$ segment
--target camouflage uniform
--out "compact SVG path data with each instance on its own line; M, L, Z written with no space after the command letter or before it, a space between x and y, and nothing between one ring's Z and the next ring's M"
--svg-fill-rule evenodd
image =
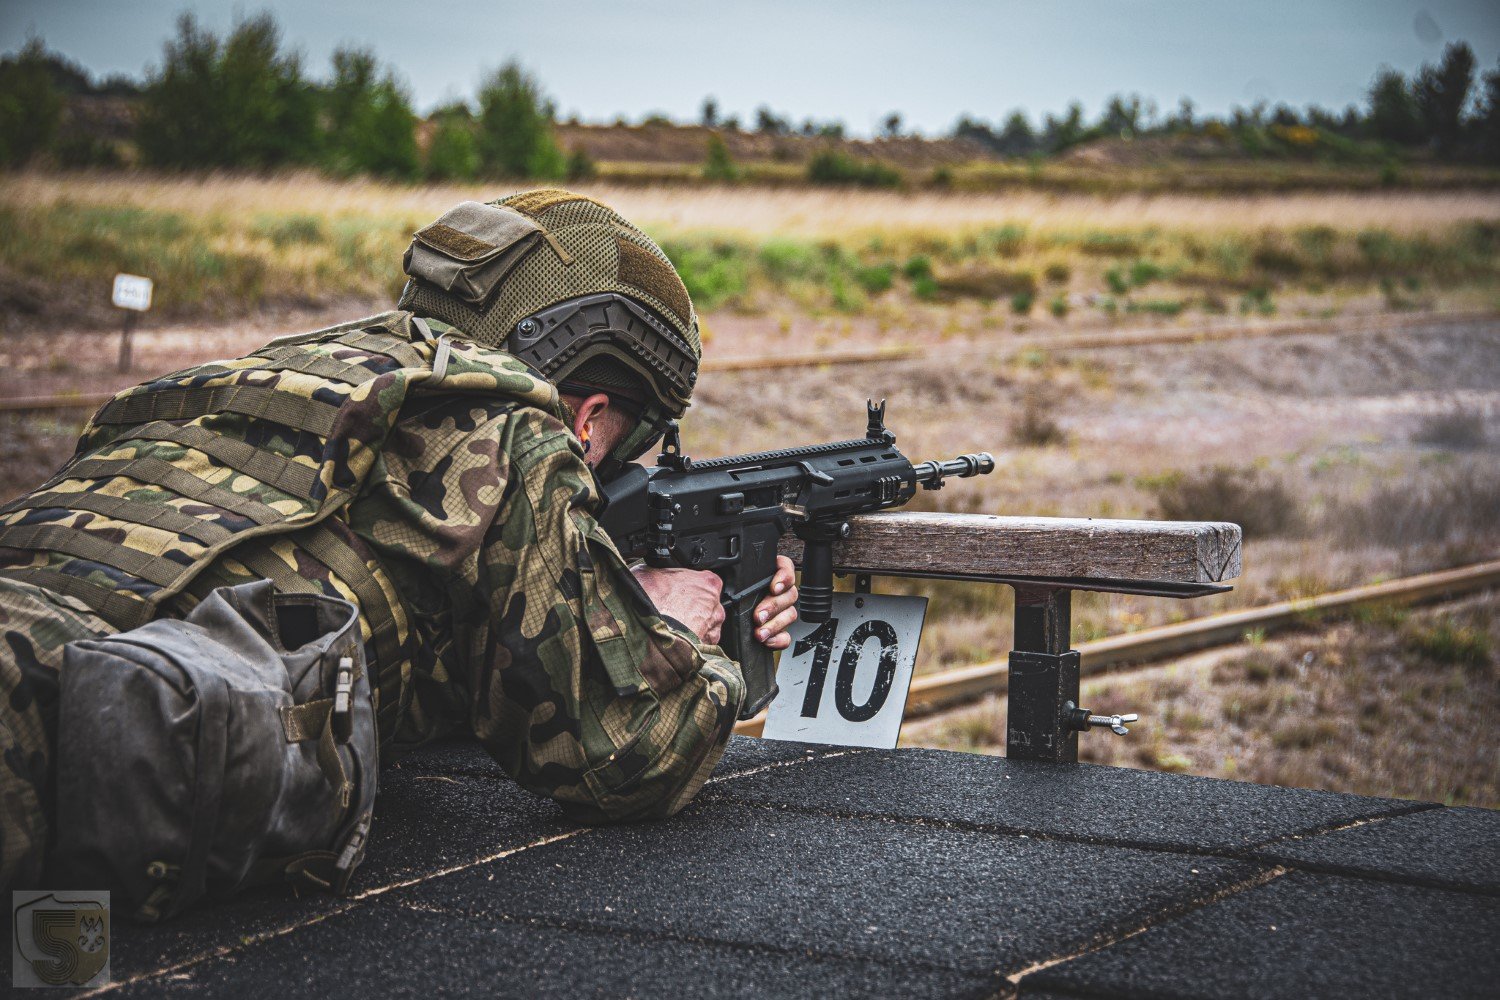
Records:
M408 312L396 312L261 349L245 359L190 368L123 393L96 415L68 466L43 487L0 510L0 716L1 886L34 881L44 840L50 743L56 738L55 675L67 640L132 627L156 615L181 616L216 586L269 577L283 590L314 590L349 598L361 606L367 649L375 667L382 742L389 750L468 726L519 784L558 801L568 815L590 823L671 815L691 799L721 755L744 695L737 664L659 615L595 520L599 491L556 390L506 354L452 338L429 339Z

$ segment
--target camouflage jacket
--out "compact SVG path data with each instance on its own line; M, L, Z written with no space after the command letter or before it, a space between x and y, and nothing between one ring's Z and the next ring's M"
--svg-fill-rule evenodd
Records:
M382 699L382 737L390 746L410 745L468 726L518 783L558 801L576 819L602 821L670 815L691 799L721 755L743 697L743 681L733 660L662 619L595 520L599 492L555 390L505 354L461 342L424 343L411 331L409 314L395 313L258 351L244 359L189 369L122 394L95 417L70 465L36 492L0 509L0 574L67 591L120 629L134 624L132 599L145 594L157 614L182 615L214 587L268 576L284 589L318 590L354 599L361 607ZM240 392L251 385L328 404L331 414L313 440L275 424L277 410L256 396L254 412L199 412L181 401L160 404L174 392ZM154 486L120 473L119 462L155 462ZM163 514L142 516L132 500L147 500ZM379 337L413 340L405 354ZM185 471L195 481L174 492Z

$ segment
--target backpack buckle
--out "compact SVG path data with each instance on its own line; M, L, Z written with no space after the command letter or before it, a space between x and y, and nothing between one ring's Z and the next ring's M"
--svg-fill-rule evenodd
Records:
M340 657L336 679L333 712L335 716L343 716L349 714L354 680L353 665L353 660L350 656Z

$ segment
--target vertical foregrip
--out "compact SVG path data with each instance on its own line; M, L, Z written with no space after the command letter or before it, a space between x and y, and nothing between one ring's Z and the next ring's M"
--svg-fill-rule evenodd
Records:
M804 545L798 607L799 617L802 621L815 624L827 621L831 612L833 588L832 543L821 539L807 539Z

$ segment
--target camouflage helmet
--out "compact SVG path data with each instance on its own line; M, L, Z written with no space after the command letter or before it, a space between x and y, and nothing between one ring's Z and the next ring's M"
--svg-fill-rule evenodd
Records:
M608 206L582 195L554 188L517 193L490 203L464 202L415 234L403 262L409 278L398 306L454 325L476 342L508 351L528 363L567 393L606 392L617 406L637 417L637 424L609 457L622 463L640 456L659 439L668 420L681 416L689 404L702 352L697 317L682 279L657 244Z

